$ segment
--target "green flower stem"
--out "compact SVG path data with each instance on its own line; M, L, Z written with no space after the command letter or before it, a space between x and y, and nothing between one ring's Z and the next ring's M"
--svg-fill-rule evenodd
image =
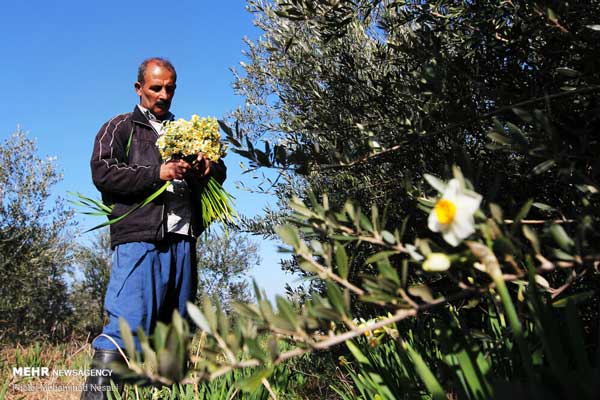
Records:
M499 270L498 273L491 274L493 280L500 295L511 328L521 355L526 373L529 378L533 378L533 366L531 362L531 357L524 339L523 328L518 316L513 302L505 282Z
M205 187L200 197L203 224L207 228L213 221L219 221L225 224L234 223L237 216L232 204L234 197L223 189L223 188L214 178L210 178ZM109 220L86 231L86 233L115 223L122 220L138 209L143 207L152 201L160 195L171 185L171 180L163 184L160 188L145 199L131 208L124 214L116 218ZM101 203L88 198L80 194L76 194L81 200L78 204L92 209L94 213L88 212L91 215L102 215L109 216L113 209Z
M206 228L213 222L217 220L224 223L233 223L237 217L232 205L233 196L226 192L223 188L214 178L210 178L205 187L200 197L203 223Z
M130 209L124 214L114 219L107 221L92 228L84 232L85 233L98 229L102 227L107 226L122 220L138 209L145 206L152 201L166 190L170 185L172 181L168 181L156 191L140 203L139 203Z

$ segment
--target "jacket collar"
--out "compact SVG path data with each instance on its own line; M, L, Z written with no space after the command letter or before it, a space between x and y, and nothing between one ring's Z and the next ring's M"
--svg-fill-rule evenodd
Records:
M133 122L141 124L146 126L151 127L151 126L147 118L136 104L133 111L132 116L132 118Z
M133 113L132 118L134 122L142 124L149 126L151 126L149 119L140 108L138 105L135 105ZM171 113L169 113L168 120L173 120L175 116Z

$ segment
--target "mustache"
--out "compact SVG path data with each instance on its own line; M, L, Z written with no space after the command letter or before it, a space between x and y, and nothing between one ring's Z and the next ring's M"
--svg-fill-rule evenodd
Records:
M160 108L165 108L169 107L171 102L166 100L157 100L155 104L157 106L162 107Z

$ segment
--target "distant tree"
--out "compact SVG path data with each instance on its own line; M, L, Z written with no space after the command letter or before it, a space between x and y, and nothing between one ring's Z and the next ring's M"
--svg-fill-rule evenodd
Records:
M65 322L69 317L68 289L65 279L72 253L72 212L66 208L62 199L52 197L51 188L62 179L52 158L39 158L35 142L20 131L0 143L0 272L0 340L21 342L41 337L56 337L67 332Z
M200 236L197 246L198 270L198 297L200 301L204 295L212 298L217 297L225 309L230 309L230 305L234 301L246 302L251 300L251 295L249 290L248 275L249 269L260 263L258 245L242 233L231 231L229 235L212 231L206 236Z
M110 247L110 236L107 228L97 233L91 245L79 247L76 251L75 264L76 262L75 281L72 287L71 301L74 312L74 324L77 329L83 332L94 333L102 330L104 318L104 298L110 275L112 251Z

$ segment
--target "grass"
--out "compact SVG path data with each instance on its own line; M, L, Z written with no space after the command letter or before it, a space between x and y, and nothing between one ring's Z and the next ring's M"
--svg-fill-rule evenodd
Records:
M51 371L62 370L82 370L86 368L91 358L89 345L79 342L72 342L58 345L39 342L27 347L18 346L12 347L5 347L0 350L0 400L9 399L19 400L24 399L30 400L47 399L66 400L79 398L79 391L74 389L83 384L85 378L72 376L54 376ZM47 367L49 371L49 376L41 377L23 377L13 374L13 367ZM43 389L54 388L51 392Z
M81 376L55 376L52 371L69 370L81 371L88 370L94 350L86 342L73 342L61 344L36 343L27 347L19 346L0 348L0 400L34 400L51 399L62 400L79 399L81 388L86 378ZM253 393L244 392L238 388L237 382L251 375L252 369L234 371L211 382L194 385L178 385L160 388L152 387L137 388L137 395L134 387L127 385L122 396L115 396L119 400L127 399L178 400L218 400L223 399L262 400L271 398L265 387L260 385ZM315 397L305 393L309 378L298 370L283 365L276 368L274 373L269 380L272 389L278 400L307 399ZM13 367L48 367L49 376L27 377L13 375Z

